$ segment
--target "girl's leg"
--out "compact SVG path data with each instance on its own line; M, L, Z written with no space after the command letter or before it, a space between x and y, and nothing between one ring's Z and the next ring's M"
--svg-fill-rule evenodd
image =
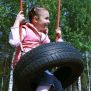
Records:
M36 90L37 91L50 91L50 89L52 85L53 81L51 75L54 75L45 71L41 77L39 85Z
M35 90L38 91L49 91L49 90L51 86L40 86Z

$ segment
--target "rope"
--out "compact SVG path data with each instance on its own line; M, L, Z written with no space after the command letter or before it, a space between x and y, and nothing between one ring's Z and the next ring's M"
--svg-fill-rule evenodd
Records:
M20 43L21 51L24 51L22 44L22 24L20 22L19 31L20 39ZM27 0L26 3L27 4L29 4L29 7L26 7L31 9L35 4L36 0L34 1L35 0L31 0L30 4L29 1L30 0ZM23 4L22 0L20 0L20 11L23 11L23 7L22 2Z
M13 61L15 56L15 52L13 55L11 66L10 75L9 84L8 91L13 91ZM20 38L20 42L21 42L22 38L21 40L22 34L22 24L20 24L19 29ZM23 10L22 5L22 0L20 0L20 11L22 11ZM22 47L22 43L20 43L21 50L22 49L23 51Z
M19 29L20 41L21 52L22 50L23 52L22 41L22 24L20 22ZM22 2L22 0L20 0L20 11L23 11Z
M23 10L22 5L22 0L20 0L20 11Z
M57 23L56 30L60 25L60 12L61 14L60 9L61 9L60 6L61 0L58 0L58 12L57 19ZM56 40L58 40L58 35L56 35Z

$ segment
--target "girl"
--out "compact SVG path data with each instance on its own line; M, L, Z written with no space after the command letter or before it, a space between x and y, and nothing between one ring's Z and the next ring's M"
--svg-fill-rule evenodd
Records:
M48 34L48 29L47 27L50 22L49 19L49 13L47 9L40 7L35 7L31 9L28 14L29 16L29 23L27 23L23 25L22 26L22 34L21 39L20 41L19 26L23 21L25 19L22 11L19 12L17 16L14 24L11 28L11 31L9 35L9 43L13 46L17 48L16 51L15 57L13 63L14 68L15 66L19 60L21 56L21 54L25 53L33 49L34 48L43 44L49 43L50 41L50 40L47 34ZM47 70L44 73L42 78L40 79L42 79L39 84L39 85L36 90L37 91L50 91L52 86L54 89L54 91L61 91L62 89L61 83L60 83L54 75ZM57 30L56 28L56 33L59 37L57 41L62 41L60 28L58 28ZM43 80L44 79L46 80Z

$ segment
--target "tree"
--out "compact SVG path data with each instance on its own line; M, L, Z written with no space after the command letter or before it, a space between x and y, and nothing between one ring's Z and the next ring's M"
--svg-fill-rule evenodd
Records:
M1 11L0 16L0 25L1 23L0 27L0 31L4 32L3 33L3 36L1 40L0 41L2 43L8 42L8 35L10 31L10 26L11 28L12 24L14 21L16 14L17 8L13 7L16 6L18 6L18 2L17 4L16 0L15 1L11 0L14 2L9 2L9 0L5 1L7 0L2 0L4 1L0 1L0 13Z
M91 50L91 41L90 43L91 39L91 35L90 37L91 31L90 32L91 26L90 28L91 19L90 15L91 5L90 7L91 0L67 0L66 1L62 0L62 10L61 25L64 36L64 40L65 39L73 44L82 51L89 50Z

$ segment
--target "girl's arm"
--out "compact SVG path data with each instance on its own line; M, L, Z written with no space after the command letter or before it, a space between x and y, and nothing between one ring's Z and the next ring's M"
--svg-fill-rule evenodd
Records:
M11 31L9 35L9 41L10 45L16 47L20 45L20 41L19 28L17 27L11 27ZM26 33L25 28L22 28L22 41L26 35Z
M19 28L21 22L25 19L23 13L22 15L22 11L20 11L17 16L13 26L11 27L11 31L9 35L9 42L11 45L16 47L20 45L20 41ZM23 40L25 35L26 35L25 29L23 27L22 30L22 40Z

